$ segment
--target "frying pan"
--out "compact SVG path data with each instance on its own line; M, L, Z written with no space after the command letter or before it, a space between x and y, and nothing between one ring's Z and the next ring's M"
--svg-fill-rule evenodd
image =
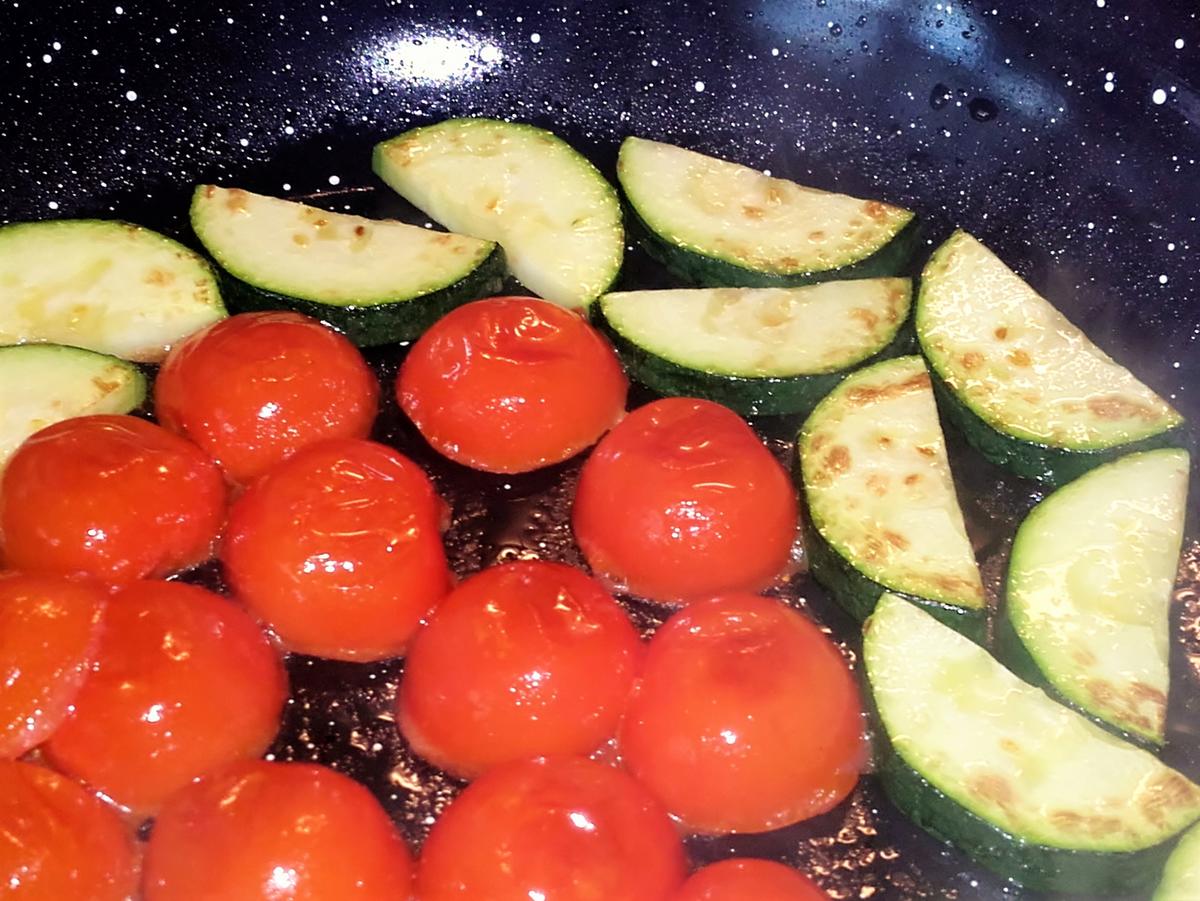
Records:
M189 0L0 0L0 221L90 215L126 218L190 240L183 217L190 185L204 179L417 222L424 219L383 190L369 172L369 145L406 127L457 114L519 118L553 129L585 152L611 177L618 139L633 132L731 158L816 186L884 199L919 209L935 243L957 224L981 237L1117 357L1195 422L1200 421L1200 168L1200 23L1187 0L1073 0L1056 4L987 0L759 0L747 3L452 0L253 0L225 5ZM775 833L688 841L697 864L739 853L780 858L810 872L836 898L1033 898L940 845L896 813L868 774L852 797L831 813ZM325 761L374 789L415 846L459 786L414 759L399 741L388 711L403 664L352 665L295 657L288 661L293 688L275 758ZM581 563L565 520L579 461L516 479L471 473L435 456L390 405L376 432L427 467L456 512L447 550L461 575L511 557L535 555ZM1166 758L1194 778L1200 777L1200 544L1193 501L1174 613L1173 686ZM950 452L971 533L995 602L1013 528L1040 492L982 461L950 432ZM856 627L802 574L777 592L804 607L854 655ZM623 275L627 285L669 284L654 266L634 251ZM755 423L784 459L796 422ZM387 386L403 350L385 347L370 355ZM627 601L640 626L651 630L664 611ZM188 577L220 588L220 572L211 566Z

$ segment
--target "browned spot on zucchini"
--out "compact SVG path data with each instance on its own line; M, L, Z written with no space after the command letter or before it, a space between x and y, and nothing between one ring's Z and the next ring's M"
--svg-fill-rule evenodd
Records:
M976 599L982 599L981 587L977 583L960 577L941 574L933 574L929 578L933 585L949 594L960 594Z
M1007 737L1005 737L1000 739L999 745L1001 749L1011 754L1016 754L1020 753L1020 746L1014 741Z
M329 225L329 221L324 218L318 218L313 223L315 227L319 229L325 227Z
M878 386L856 386L848 390L846 397L848 403L852 405L864 405L904 395L914 391L926 389L930 386L930 380L927 372L920 372L900 382L894 382Z
M365 226L361 225L357 225L354 229L354 234L358 237L362 237L366 232Z
M174 281L175 275L168 271L156 268L152 268L146 275L144 279L145 283L158 286L164 286L169 284Z
M918 453L928 458L932 458L936 457L937 453L934 447L926 445L920 445L915 448Z
M874 330L877 326L879 322L879 317L871 311L863 308L855 308L850 311L850 316L857 321L862 323L865 328L869 330Z
M817 242L824 240L827 234L822 230L814 230L809 233L808 237L810 241Z
M1152 421L1157 418L1157 412L1145 405L1136 401L1116 395L1089 398L1086 402L1088 409L1098 418L1111 421L1138 418L1148 421Z
M1177 772L1167 771L1158 776L1137 799L1139 807L1147 819L1156 826L1163 826L1170 812L1174 809L1193 805L1197 799L1197 787Z
M869 217L877 220L887 218L889 210L889 206L881 202L872 200L864 203L862 208L864 213Z
M877 440L877 442L881 448L888 448L892 446L893 440L889 436L885 435L881 435Z
M1007 327L1002 326L995 329L994 334L997 339L1001 340L1005 340L1008 335L1008 331Z
M886 476L879 473L873 473L866 479L866 484L869 490L878 497L884 497L888 492L888 480Z
M1018 367L1027 368L1032 365L1032 360L1029 354L1025 351L1021 349L1017 349L1008 354L1008 359L1013 365Z
M300 246L305 246L310 243L310 239L307 235L300 233L293 233L292 239L294 243Z
M795 269L799 267L799 261L795 258L788 256L781 258L780 262L782 266L788 269Z
M917 473L911 473L904 477L904 484L909 486L916 485L921 479L921 475Z
M227 191L225 203L228 209L233 212L245 212L248 200L248 194L243 190L234 188Z
M769 203L778 204L783 201L784 196L777 183L773 183L767 187L766 195Z
M92 383L102 395L107 395L117 390L121 387L121 381L117 380L106 379L100 376L96 376L91 379Z
M497 197L493 197L484 205L484 209L488 212L497 212L500 204L500 199Z
M445 245L454 239L450 233L441 233L432 239L433 243L440 245Z
M1093 653L1085 647L1077 646L1071 650L1071 658L1082 667L1089 668L1093 666L1097 663L1097 659Z
M1093 678L1085 683L1084 688L1094 704L1109 711L1134 728L1148 732L1153 731L1158 725L1140 709L1148 701L1159 708L1159 717L1161 721L1161 712L1165 710L1165 699L1160 693L1150 689L1157 696L1153 698L1146 697L1143 692L1131 686L1124 690L1103 679ZM1143 684L1140 689L1148 689Z
M982 365L984 361L983 355L977 351L969 351L960 357L960 362L964 369L973 370Z
M1051 823L1064 832L1086 834L1096 837L1106 836L1127 831L1126 827L1119 818L1095 814L1082 814L1076 811L1066 810L1058 810L1049 812L1048 817Z
M829 438L827 434L823 433L819 433L811 437L809 444L811 451L816 452L820 451L828 442Z
M412 163L416 150L416 142L410 139L393 144L387 145L387 152L399 166L406 167ZM454 140L455 135L450 138Z
M901 534L894 531L885 529L882 533L885 540L891 545L901 551L908 549L911 546L909 541Z
M204 189L204 194L205 198L211 198L215 195L216 191L216 186L212 185L206 185Z
M752 219L762 219L764 214L763 210L761 208L750 205L743 205L742 210L743 216Z
M1010 782L1003 774L991 772L986 772L973 775L967 780L966 788L969 793L983 800L991 802L1007 813L1011 812L1017 796Z
M837 445L831 448L824 461L824 467L831 473L836 475L844 473L850 469L851 465L851 459L849 449L843 445Z

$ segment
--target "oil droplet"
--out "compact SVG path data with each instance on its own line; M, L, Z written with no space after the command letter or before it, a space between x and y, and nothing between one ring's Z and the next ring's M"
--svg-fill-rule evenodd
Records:
M977 121L984 122L990 121L996 118L999 111L997 105L989 99L982 97L976 97L969 101L967 105L970 116Z
M933 86L929 99L930 106L935 110L943 108L950 100L952 96L950 88L946 85L939 82Z
M843 31L842 26L838 23L830 23L829 28L830 34L836 37L841 35Z

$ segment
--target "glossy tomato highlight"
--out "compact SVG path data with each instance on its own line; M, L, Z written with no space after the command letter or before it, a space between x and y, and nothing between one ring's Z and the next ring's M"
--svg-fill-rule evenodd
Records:
M704 833L761 832L780 828L831 809L852 791L866 758L858 688L841 653L814 623L776 599L737 594L693 603L670 618L649 643L640 689L630 703L618 744L625 765L691 830Z
M786 472L741 418L720 404L688 398L666 398L634 410L604 438L582 467L572 518L575 535L591 567L636 594L658 601L687 601L728 591L764 589L785 571L796 534L797 508L793 486Z
M402 366L395 390L401 407L433 447L448 458L477 469L507 473L529 471L568 459L591 445L623 416L628 384L613 348L580 314L539 299L527 297L498 297L466 304L445 315L414 344Z
M829 896L806 876L792 868L774 861L749 858L732 858L708 865L694 872L670 901L828 901Z
M227 577L238 596L261 618L269 623L290 650L335 659L369 661L400 655L425 614L450 590L451 577L439 531L447 509L420 467L386 445L348 439L323 442L301 450L256 482L234 503L221 556Z
M208 559L224 519L226 486L216 465L194 444L148 421L125 415L95 415L75 418L51 425L27 439L11 458L0 482L0 526L5 564L14 569L88 576L115 582L168 575Z
M465 581L440 604L428 624L416 635L408 654L398 702L398 724L415 753L460 777L471 778L498 763L553 754L589 754L614 735L627 702L642 651L641 640L625 613L597 581L579 570L556 562L526 561L491 567Z
M164 362L155 381L155 413L163 426L192 440L216 460L231 481L245 483L304 446L330 438L366 438L378 410L379 384L358 350L348 339L316 320L292 311L242 313L214 324L187 338L173 349Z

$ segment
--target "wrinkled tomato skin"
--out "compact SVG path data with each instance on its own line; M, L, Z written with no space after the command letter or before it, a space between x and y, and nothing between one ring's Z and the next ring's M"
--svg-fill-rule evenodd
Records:
M470 467L491 472L514 473L528 471L566 460L595 443L624 413L628 384L614 349L580 314L532 297L497 297L462 305L441 318L413 346L403 364L395 387L399 404L429 443L444 456Z
M226 486L216 465L194 444L150 422L126 415L95 415L70 419L47 427L27 439L11 458L0 483L0 527L5 565L13 569L87 576L116 583L148 577L164 577L210 558L226 511Z
M3 896L29 901L61 901L86 898L90 901L128 901L136 887L136 856L132 830L116 812L69 778L37 765L0 760L0 886L4 886Z
M43 747L55 768L79 778L138 815L151 816L171 793L199 776L239 760L261 756L276 735L287 694L287 681L281 657L256 622L236 604L205 589L184 583L146 581L124 588L108 601L95 663L76 699L74 710Z
M16 759L48 738L67 716L98 650L101 621L107 594L92 583L57 576L0 572L0 759Z
M649 642L641 683L630 704L618 741L623 763L691 831L714 834L761 832L781 828L831 809L853 790L866 759L861 704L857 686L840 651L812 622L777 599L737 593L692 604L673 615Z
M665 901L684 879L686 863L682 842L669 817L652 795L621 771L580 757L558 757L498 766L475 781L444 811L425 844L418 869L416 896L423 901L448 901L470 897L474 901L524 901L537 897L547 901L591 901L598 898L626 901Z
M636 409L603 439L582 468L572 515L574 533L592 569L633 593L663 602L685 602L730 591L763 589L782 575L788 566L797 526L797 504L790 477L744 421L729 409L709 401L669 397Z
M410 853L387 813L365 787L332 769L314 764L255 761L238 764L186 787L173 796L156 819L146 853L143 889L145 901L341 901L409 898L414 866Z
M828 901L829 896L803 874L783 864L767 860L744 858L724 860L704 867L692 874L676 894L670 901Z
M494 566L463 582L443 601L410 647L399 695L397 723L415 752L459 777L470 778L499 763L552 754L589 754L614 735L631 691L643 646L627 615L597 581L578 569L554 562L526 561Z
M269 624L290 651L348 661L373 661L401 655L423 618L451 588L452 579L439 533L447 511L426 475L415 463L387 446L363 440L346 439L323 442L301 450L253 484L233 505L220 557L235 593L258 617Z

